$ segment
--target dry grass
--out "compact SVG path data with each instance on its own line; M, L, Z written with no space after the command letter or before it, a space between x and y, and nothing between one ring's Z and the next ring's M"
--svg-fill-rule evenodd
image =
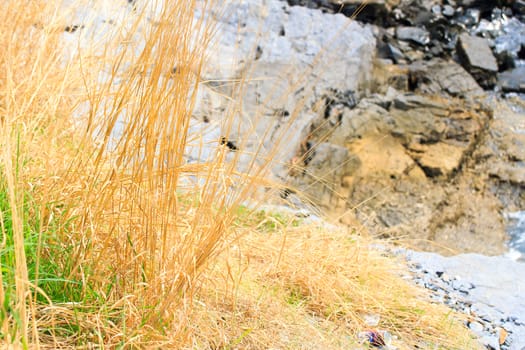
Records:
M358 331L366 328L362 317L368 312L381 316L379 327L395 334L400 348L432 343L447 348L474 348L466 329L442 307L428 304L416 290L403 282L396 271L398 263L368 249L370 242L351 233L305 225L283 215L247 214L240 205L262 185L268 162L248 173L237 173L234 163L226 162L226 147L218 145L212 160L187 164L183 152L196 135L189 135L189 126L205 50L215 28L211 24L196 20L192 15L200 2L177 0L169 2L152 22L144 11L131 11L125 26L112 31L65 57L63 34L68 14L46 1L4 1L0 6L0 74L1 192L6 195L1 208L3 241L1 259L0 301L1 341L14 347L37 348L318 348L348 348L356 345Z

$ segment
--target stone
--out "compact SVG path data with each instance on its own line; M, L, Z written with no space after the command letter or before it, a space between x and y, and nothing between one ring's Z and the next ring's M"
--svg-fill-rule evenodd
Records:
M496 82L496 74L498 71L498 67L497 62L490 48L486 39L474 36L467 33L460 34L456 48L462 64L465 68L478 82L482 87L490 88L494 86Z
M461 66L453 61L446 61L442 59L434 59L427 62L420 61L414 63L409 66L409 77L411 85L415 91L425 94L445 94L456 97L469 98L483 94L483 90L466 70Z
M459 168L465 149L460 147L450 145L445 143L440 142L435 144L422 146L424 153L421 155L418 154L414 155L417 162L428 177L436 177L443 176L447 177L451 175Z
M418 27L396 27L396 36L399 40L410 41L417 44L422 46L427 45L430 41L430 34L426 29Z
M436 254L426 253L411 253L411 257L429 271L444 270L449 274L459 276L464 282L473 284L477 287L471 290L467 298L472 301L473 311L476 303L483 304L482 308L489 308L485 313L492 319L497 317L505 318L509 315L517 315L521 321L525 318L525 301L522 297L522 292L525 288L525 280L521 277L525 271L525 264L513 261L505 257L499 256L490 257L477 254L462 254L452 257L442 257Z
M507 19L493 20L492 24L497 24L500 28L500 30L495 37L494 44L494 51L498 54L505 51L509 52L516 58L517 58L521 49L525 44L525 23L514 17Z
M504 92L521 92L525 93L525 66L521 66L504 72L498 75L498 84Z
M525 0L516 0L514 1L513 2L513 9L517 14L524 15L525 13Z
M455 12L454 8L452 6L448 5L444 5L442 10L442 14L447 17L451 17L454 16Z
M500 348L499 339L497 336L491 335L493 336L485 335L484 335L480 340L482 344L486 346L488 349L495 350L499 350Z
M474 321L475 322L469 322L468 326L472 331L478 335L481 335L483 331L484 328L482 324Z
M395 61L394 62L398 63L402 61L405 57L405 56L402 51L395 46L391 44L387 44L388 52L388 57Z

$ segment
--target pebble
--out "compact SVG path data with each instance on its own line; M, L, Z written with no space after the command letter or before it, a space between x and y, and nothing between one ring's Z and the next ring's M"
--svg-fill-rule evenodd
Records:
M484 327L481 323L473 321L475 322L469 322L468 326L471 330L477 334L481 334L483 332L484 328Z
M454 16L455 11L453 7L449 5L445 5L444 7L443 5L442 14L445 16L450 17Z

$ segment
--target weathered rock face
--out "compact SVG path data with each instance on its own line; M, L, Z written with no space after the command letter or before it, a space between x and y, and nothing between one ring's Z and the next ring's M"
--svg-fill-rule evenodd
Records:
M344 91L358 91L371 76L375 42L371 29L366 28L342 15L329 15L302 7L289 7L286 3L276 0L267 1L253 0L231 5L224 11L230 15L221 18L220 31L216 36L219 40L213 47L208 66L203 73L203 78L206 82L199 91L199 100L193 115L198 119L221 125L222 135L235 142L242 154L259 153L259 158L263 158L273 151L278 143L285 143L281 153L272 155L275 163L274 174L280 178L285 176L283 164L300 145L305 136L312 114L308 112L313 102L319 100L328 88ZM225 113L232 108L236 110L236 118L227 125L223 121Z
M486 136L473 155L476 162L472 170L481 175L485 182L490 186L492 191L498 196L507 212L522 210L525 206L525 107L525 102L517 98L505 103L493 101L494 119Z
M467 99L482 95L483 91L474 79L458 64L453 61L447 61L440 59L433 59L429 61L419 61L412 64L408 67L411 88L414 92L433 95L434 94L440 94L444 93L451 96Z
M341 217L349 224L360 222L371 231L386 236L417 240L410 244L430 249L445 246L461 251L497 254L503 251L505 236L503 221L500 216L492 214L501 209L501 204L497 197L484 189L483 181L473 181L469 163L473 152L481 141L491 117L490 111L476 102L436 95L418 95L389 88L385 94L363 99L356 104L344 103L343 93L327 96L319 103L318 117L311 122L311 132L302 143L314 145L322 140L331 144L345 146L357 160L357 168L328 184L321 181L309 184L305 190L315 202ZM305 189L303 177L311 172L309 163L295 164L294 172L290 173L293 185ZM429 247L427 242L421 244L420 238L438 243L435 247ZM346 210L354 215L342 215ZM335 191L334 183L339 185ZM333 198L327 197L331 193Z
M302 164L298 164L291 169L295 179L296 187L302 191L304 195L318 205L328 208L344 207L348 193L348 187L344 180L358 169L360 164L359 158L349 152L348 148L328 143L320 143L306 153L306 155L299 160ZM309 168L305 172L305 166Z

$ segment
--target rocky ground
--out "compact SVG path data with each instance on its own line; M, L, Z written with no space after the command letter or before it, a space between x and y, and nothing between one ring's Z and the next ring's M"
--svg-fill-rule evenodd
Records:
M525 349L525 300L523 296L525 289L525 285L523 264L517 263L505 257L490 257L477 254L464 254L453 257L444 257L439 254L404 251L400 253L405 255L410 266L415 275L415 280L417 284L430 290L432 297L436 302L443 303L468 316L467 323L468 327L480 337L482 343L489 349L500 349L521 350Z

